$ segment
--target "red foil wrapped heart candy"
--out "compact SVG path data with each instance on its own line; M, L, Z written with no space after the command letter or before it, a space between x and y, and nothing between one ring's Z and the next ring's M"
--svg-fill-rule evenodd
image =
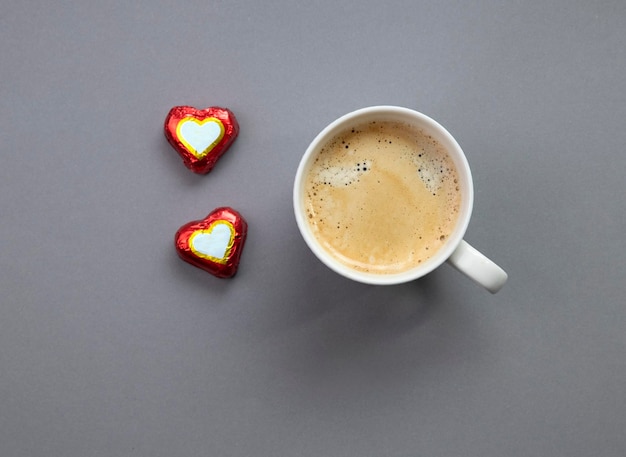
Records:
M211 107L200 110L190 106L177 106L172 108L165 119L164 128L165 135L168 141L181 157L185 165L195 173L206 174L213 168L221 156L225 153L237 136L239 131L239 125L233 113L229 109L218 107Z
M247 224L243 217L236 211L228 207L221 207L214 210L204 219L187 223L178 230L175 237L175 245L177 252L181 259L218 277L225 278L234 276L237 271L240 258L247 234Z

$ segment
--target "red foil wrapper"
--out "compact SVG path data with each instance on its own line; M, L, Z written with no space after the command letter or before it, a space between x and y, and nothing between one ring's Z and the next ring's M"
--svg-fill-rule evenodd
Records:
M225 278L234 276L237 271L240 258L247 234L247 224L243 217L236 211L228 207L221 207L214 210L204 219L187 223L178 230L175 237L175 245L177 252L181 259L218 277Z
M226 108L212 107L200 110L189 106L176 106L170 110L165 120L164 127L165 135L168 141L181 157L185 165L195 173L205 174L210 171L236 138L239 131L239 125L233 113Z

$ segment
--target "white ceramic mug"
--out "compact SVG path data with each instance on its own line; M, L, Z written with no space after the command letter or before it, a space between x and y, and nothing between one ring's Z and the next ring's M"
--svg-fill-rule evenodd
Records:
M364 283L378 285L387 285L403 283L422 277L441 265L446 261L492 293L498 292L507 280L507 275L504 270L463 240L472 213L474 193L471 172L466 158L459 144L445 128L428 116L410 109L392 106L375 106L358 110L347 114L334 121L318 134L309 146L301 160L295 178L293 194L294 211L298 227L306 243L313 252L323 263L336 272L350 279ZM342 264L323 248L316 238L307 220L305 204L305 178L312 163L324 145L347 127L372 121L390 121L408 124L432 136L444 147L456 166L460 185L461 203L456 226L441 248L427 261L416 267L400 273L388 274L362 272Z

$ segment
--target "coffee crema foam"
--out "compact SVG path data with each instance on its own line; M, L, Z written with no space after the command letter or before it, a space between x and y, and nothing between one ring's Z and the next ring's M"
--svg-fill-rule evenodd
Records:
M454 229L459 215L461 198L456 167L443 147L435 140L421 131L400 122L377 121L359 125L338 134L321 149L310 168L305 179L305 205L308 221L316 238L329 253L343 264L358 271L381 274L401 273L424 263L440 249Z

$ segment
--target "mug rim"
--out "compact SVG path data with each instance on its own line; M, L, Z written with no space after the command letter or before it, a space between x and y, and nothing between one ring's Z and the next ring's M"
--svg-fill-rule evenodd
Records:
M405 283L419 278L431 272L445 262L452 254L462 240L470 220L473 208L474 193L472 175L466 156L457 141L442 125L430 117L418 111L403 107L388 105L376 105L355 110L337 118L316 135L307 148L299 163L293 186L293 203L295 216L299 231L305 242L316 257L330 269L347 278L362 283L374 285L389 285ZM438 141L443 144L456 166L464 185L462 192L461 210L453 233L439 250L423 264L398 273L368 273L351 268L333 257L318 241L305 217L304 198L304 178L311 164L313 156L340 130L346 127L349 123L368 118L385 119L393 118L406 121L411 120L410 124L436 133Z

